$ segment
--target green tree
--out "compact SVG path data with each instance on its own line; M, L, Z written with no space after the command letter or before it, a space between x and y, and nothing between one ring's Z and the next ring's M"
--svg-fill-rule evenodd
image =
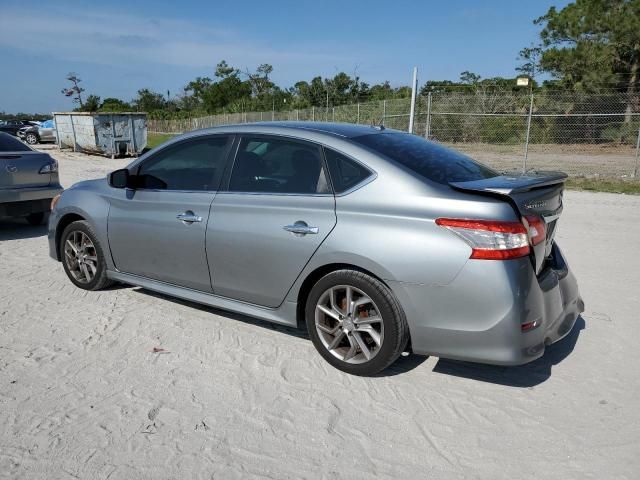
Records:
M80 111L95 112L100 108L101 100L99 96L91 94L87 96L82 107L75 109Z
M469 71L465 71L460 74L460 82L463 84L470 85L474 85L480 82L481 78L481 76L475 73Z
M147 88L139 89L137 98L132 101L138 111L150 112L163 109L166 105L166 101L164 97L161 93L154 92Z
M543 16L533 22L543 27L540 34L542 41L543 50L540 60L541 68L561 80L560 84L573 90L592 92L600 91L604 86L616 88L629 94L638 93L640 62L640 0L577 0L560 10L553 7ZM630 122L632 106L629 101L626 107L626 120Z
M532 45L532 46L523 48L519 53L518 59L521 63L516 67L516 71L528 77L532 80L534 80L540 69L540 60L543 50L541 47L537 47Z
M125 112L133 110L130 104L121 100L117 98L110 97L104 99L99 108L100 112Z

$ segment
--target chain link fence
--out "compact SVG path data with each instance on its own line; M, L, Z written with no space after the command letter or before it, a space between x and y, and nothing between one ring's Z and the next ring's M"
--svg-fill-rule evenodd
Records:
M490 91L474 93L433 93L418 97L414 117L414 133L455 148L486 164L503 171L561 170L573 176L636 177L639 171L640 135L640 97L621 93L599 94L556 93L534 94ZM380 125L399 130L408 130L411 101L407 98L329 107L317 107L285 111L249 112L216 115L182 120L148 120L149 131L161 133L181 133L192 130L223 125L264 121L322 121Z

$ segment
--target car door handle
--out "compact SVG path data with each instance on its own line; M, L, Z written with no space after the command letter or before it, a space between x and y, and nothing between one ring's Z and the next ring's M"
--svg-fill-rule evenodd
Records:
M283 229L296 235L301 236L308 234L319 234L319 227L313 227L309 226L304 222L297 222L292 225L287 225L283 227Z
M185 223L190 224L196 222L202 222L202 217L194 214L192 211L186 211L188 212L181 213L176 216L177 219Z

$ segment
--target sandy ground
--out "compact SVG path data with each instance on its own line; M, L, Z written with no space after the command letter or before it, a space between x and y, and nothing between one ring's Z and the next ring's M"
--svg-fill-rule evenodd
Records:
M640 337L638 321L640 302L640 196L568 192L557 238L579 280L587 310L568 338L549 348L545 357L524 367L500 368L413 356L405 357L379 378L357 378L334 370L319 357L304 333L126 287L96 293L79 290L67 280L60 265L48 257L45 227L31 227L18 221L0 223L0 477L40 479L299 478L550 478L637 479L640 475ZM128 162L52 151L59 160L63 185L101 175ZM153 353L154 346L166 351Z

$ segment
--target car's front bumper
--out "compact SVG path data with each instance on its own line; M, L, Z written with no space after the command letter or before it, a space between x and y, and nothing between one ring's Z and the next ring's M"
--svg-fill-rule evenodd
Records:
M54 186L26 188L6 189L0 189L0 217L13 217L27 215L31 213L47 212L50 208L51 199L63 190L60 185L52 185Z
M541 274L536 276L529 258L502 261L470 260L450 284L442 286L411 285L391 281L391 286L403 305L410 327L412 348L415 353L476 362L503 365L517 365L529 362L542 356L546 346L559 340L570 332L584 307L575 278L569 269L558 247L554 245L551 259ZM523 332L522 325L536 321L536 327Z

